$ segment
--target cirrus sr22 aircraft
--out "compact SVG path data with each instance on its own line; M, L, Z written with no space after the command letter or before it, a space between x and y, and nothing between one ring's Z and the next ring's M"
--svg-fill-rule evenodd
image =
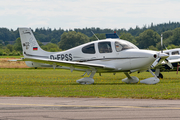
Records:
M131 73L136 72L140 73L147 70L154 76L140 81L140 83L151 84L155 84L159 82L159 78L151 71L151 69L161 64L169 55L155 51L145 50L141 50L133 44L127 41L119 39L120 38L115 39L107 38L109 39L100 40L87 43L70 49L65 51L57 52L48 52L41 49L36 40L30 28L19 28L19 30L23 51L24 58L20 59L23 61L30 67L49 67L67 69L71 69L71 73L74 70L81 71L85 72L83 76L88 73L89 77L85 77L78 80L75 82L82 84L93 84L94 82L93 76L97 73L101 74L102 73L113 73L122 72L128 77L122 80L122 81L126 83L138 83L139 79L137 77L128 75Z

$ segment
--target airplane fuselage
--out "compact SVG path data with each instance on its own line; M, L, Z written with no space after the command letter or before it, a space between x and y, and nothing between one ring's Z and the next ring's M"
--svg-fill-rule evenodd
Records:
M82 62L98 64L109 66L112 66L117 69L111 72L129 72L142 71L147 70L157 57L157 52L153 51L145 50L141 50L129 42L117 39L106 39L104 40L95 41L88 43L84 44L66 51L58 52L47 52L49 53L45 55L47 56L33 55L36 57L43 58L47 58L51 60L68 61ZM47 66L41 63L34 63L34 64L26 62L29 67L42 67ZM129 48L124 49L119 48L118 43L120 42L121 44L121 42L125 43L130 46L129 47ZM96 71L100 73L103 72L108 72L110 71L102 70L98 70ZM103 48L104 46L104 50L103 52ZM53 66L48 66L51 67Z

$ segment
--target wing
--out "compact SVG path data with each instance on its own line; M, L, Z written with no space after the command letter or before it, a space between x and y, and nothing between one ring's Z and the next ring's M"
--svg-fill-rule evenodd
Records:
M116 70L116 68L112 66L110 66L99 64L94 64L86 62L80 62L66 61L52 60L48 59L32 58L23 58L22 61L31 61L35 62L48 64L53 65L54 68L58 66L67 67L69 67L69 69L84 69L86 71L88 69L92 70L96 70L98 72L104 72L109 71Z
M173 69L172 63L179 63L180 61L180 59L175 59L169 60L165 59L162 63L156 66L157 69L157 67L161 67L161 66L166 64L171 68Z
M169 60L170 63L179 63L180 61L180 59L172 59L174 60Z

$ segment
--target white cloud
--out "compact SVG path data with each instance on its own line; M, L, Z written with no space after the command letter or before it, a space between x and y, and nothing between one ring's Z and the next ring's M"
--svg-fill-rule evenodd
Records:
M63 28L73 28L77 27L82 28L86 27L117 28L124 28L128 29L130 27L134 27L137 25L141 27L145 24L150 24L151 22L158 23L166 22L171 21L176 21L180 20L180 18L178 14L180 10L180 1L174 0L168 1L170 0L109 0L7 0L5 1L0 1L0 22L5 26L15 29L16 25L29 25L28 27L34 26L35 28L40 26L56 28L62 27ZM8 20L13 18L14 22Z

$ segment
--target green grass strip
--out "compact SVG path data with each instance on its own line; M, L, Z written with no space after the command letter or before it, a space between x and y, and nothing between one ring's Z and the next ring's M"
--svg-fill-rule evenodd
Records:
M180 99L180 75L177 75L176 72L163 72L164 78L158 84L154 85L149 85L137 83L138 84L128 84L122 83L121 79L125 78L125 75L122 73L118 73L115 75L109 73L105 73L100 76L97 73L94 77L95 83L92 85L81 85L75 82L81 78L82 72L76 72L71 73L70 70L50 69L0 69L0 96L33 96L64 97L91 97L114 98L130 98L145 99L143 98L150 99L148 98L157 99ZM140 80L153 76L149 72L145 72L140 74L133 73L131 76L137 76ZM87 77L89 76L84 76Z
M0 58L22 58L24 56L0 56Z

